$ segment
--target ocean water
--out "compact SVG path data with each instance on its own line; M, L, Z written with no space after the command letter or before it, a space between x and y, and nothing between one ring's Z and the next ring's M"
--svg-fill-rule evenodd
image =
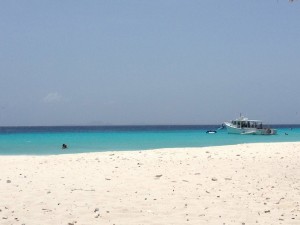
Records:
M215 134L207 134L206 130L215 130L219 127L213 125L209 126L105 126L107 127L89 126L59 127L0 127L0 155L38 155L63 154L89 152L117 151L134 150L142 150L162 148L189 147L198 147L227 145L243 143L274 142L289 142L300 141L300 125L273 125L272 127L278 129L278 135L272 135L268 136L260 135L245 135L227 134L226 129L220 130ZM69 148L63 151L61 147L64 142Z

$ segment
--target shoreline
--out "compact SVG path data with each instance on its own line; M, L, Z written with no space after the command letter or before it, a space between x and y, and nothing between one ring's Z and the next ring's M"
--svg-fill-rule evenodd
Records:
M97 154L108 153L129 152L135 153L137 152L150 151L171 150L180 150L187 149L191 150L196 149L222 147L227 147L241 145L270 144L295 144L300 143L300 141L284 142L279 141L277 142L256 142L242 143L223 145L204 146L196 147L167 147L146 149L142 149L130 150L131 149L125 150L111 150L103 151L95 152L97 151L87 152L69 152L68 154L68 148L60 151L64 153L54 154L11 154L13 155L5 154L0 154L0 158L3 157L29 157L58 156L70 155L89 154Z
M275 143L251 143L221 146L186 148L176 148L129 151L118 151L49 155L0 155L0 162L2 166L0 176L0 224L64 224L68 225L85 224L226 224L300 224L300 142L277 142Z

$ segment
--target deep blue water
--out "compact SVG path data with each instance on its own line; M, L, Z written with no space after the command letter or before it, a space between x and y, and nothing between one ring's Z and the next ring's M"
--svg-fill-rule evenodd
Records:
M207 126L89 126L45 127L0 127L0 155L38 155L59 154L89 152L114 151L133 150L141 150L161 148L188 147L197 147L225 145L244 143L269 142L289 142L300 141L300 125L273 125L272 127L278 129L278 135L265 136L261 135L243 135L227 134L227 130L220 130L215 134L206 134L206 130L215 130L219 127L216 125L211 125ZM68 150L61 150L62 143L68 144Z

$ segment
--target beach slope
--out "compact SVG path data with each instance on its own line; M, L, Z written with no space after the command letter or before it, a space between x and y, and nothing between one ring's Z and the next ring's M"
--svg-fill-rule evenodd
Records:
M227 146L196 148L164 149L144 151L113 152L46 156L0 156L0 225L16 224L37 225L44 224L85 225L101 224L130 225L155 224L159 225L170 224L178 225L189 224L240 224L300 224L300 143L258 143Z

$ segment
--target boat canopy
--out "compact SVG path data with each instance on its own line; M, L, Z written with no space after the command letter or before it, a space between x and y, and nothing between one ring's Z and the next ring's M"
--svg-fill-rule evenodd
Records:
M239 118L232 121L244 121L255 122L259 123L260 121L260 123L263 121L259 120L250 120L247 118L242 116L242 117Z
M233 120L231 123L232 125L237 127L240 128L253 128L262 129L262 121L258 120L249 120L246 118L241 119Z

